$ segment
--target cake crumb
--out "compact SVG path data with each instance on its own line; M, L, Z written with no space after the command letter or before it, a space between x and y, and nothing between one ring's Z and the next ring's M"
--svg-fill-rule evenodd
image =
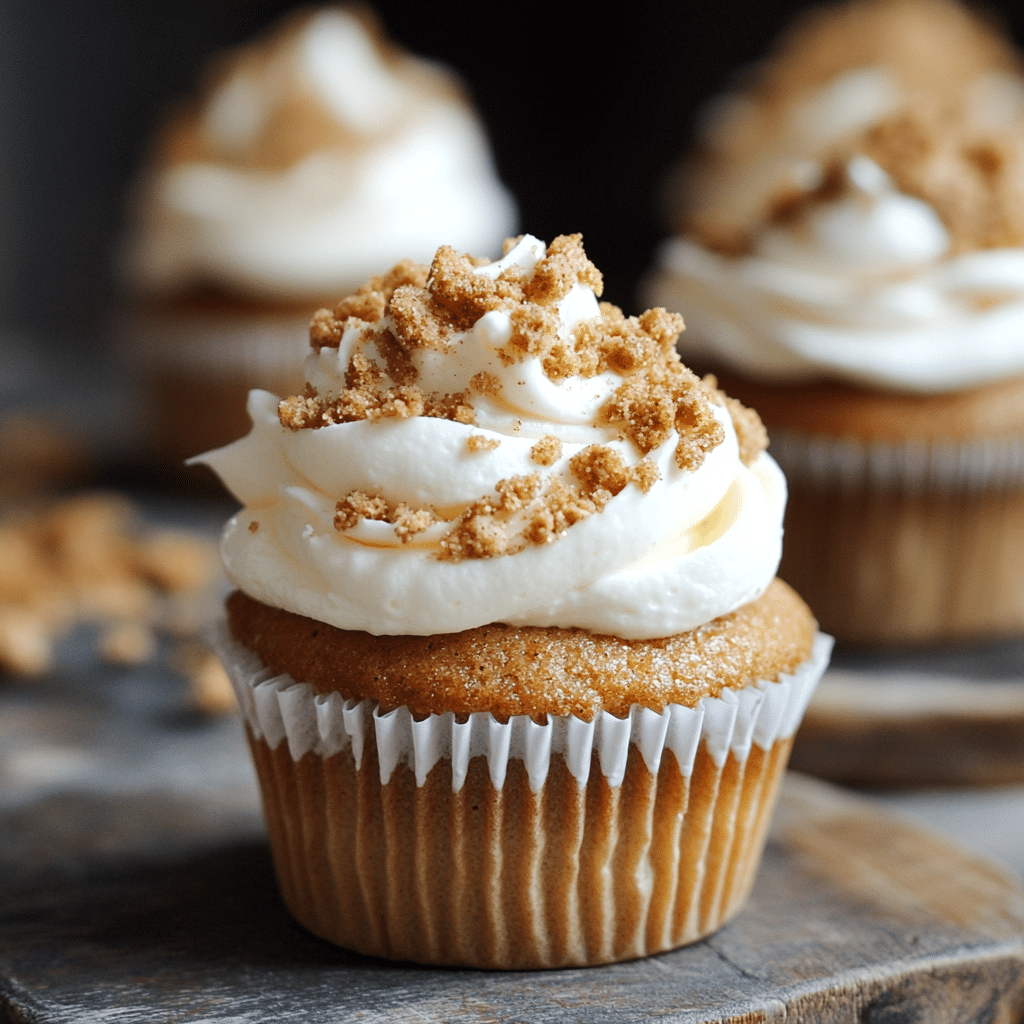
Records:
M562 451L561 441L553 435L546 435L530 448L530 458L539 464L545 466L551 466L561 457Z
M109 623L103 628L99 643L99 651L104 660L112 664L121 665L140 665L152 660L157 650L157 639L152 630L140 622L128 620Z
M470 452L477 452L497 449L501 442L496 438L491 438L478 434L471 434L467 439L467 447Z
M0 531L0 641L0 672L32 677L52 669L57 639L77 623L89 622L98 626L97 654L121 665L154 660L159 654L157 631L175 644L180 637L196 633L208 619L216 594L220 568L215 543L180 531L147 528L140 524L134 507L119 497L106 494L82 494L46 504L6 511Z

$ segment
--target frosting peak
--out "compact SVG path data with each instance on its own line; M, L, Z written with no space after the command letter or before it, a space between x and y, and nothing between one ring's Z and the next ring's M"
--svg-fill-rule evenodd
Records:
M784 482L767 454L761 422L683 366L674 348L683 320L658 308L633 318L598 300L602 277L586 256L579 235L559 237L548 247L527 234L493 264L441 247L430 267L406 261L314 318L305 394L283 400L256 390L249 397L252 433L241 441L202 457L247 507L226 528L223 551L228 573L253 598L346 628L379 633L427 634L459 631L492 622L583 627L628 638L665 636L691 629L758 596L774 576L780 550Z
M824 9L796 27L743 91L716 103L707 117L702 150L679 179L681 236L667 243L646 293L649 300L688 312L684 352L711 363L721 360L748 376L784 382L823 377L921 392L956 390L1024 372L1024 84L1009 46L958 4L944 0L858 0Z
M484 133L450 71L389 45L365 9L341 7L302 13L285 20L274 33L220 58L199 101L179 110L160 135L136 197L136 216L123 258L126 274L137 289L164 294L210 283L232 292L298 302L352 290L375 269L408 254L426 260L444 239L469 248L495 246L515 225L514 203L495 177Z

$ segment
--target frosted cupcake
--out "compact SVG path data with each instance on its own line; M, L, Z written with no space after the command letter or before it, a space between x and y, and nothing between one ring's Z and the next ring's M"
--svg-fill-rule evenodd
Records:
M473 249L495 249L515 226L515 204L495 176L484 133L457 80L446 68L412 56L386 41L364 8L339 7L301 13L283 21L270 34L219 58L210 68L198 96L178 108L159 131L133 195L131 225L119 260L127 291L137 300L118 325L123 347L154 384L154 429L162 456L176 460L237 436L244 430L244 396L252 385L291 390L302 386L297 372L312 311L355 289L374 272L405 257L428 261L441 241ZM196 413L184 424L180 413L184 400Z
M964 8L940 0L871 1L824 8L794 27L741 91L720 99L708 112L700 150L675 181L680 235L664 247L647 298L687 313L683 355L697 365L723 370L723 386L761 412L790 483L786 553L779 573L802 591L824 626L844 641L898 643L979 638L1024 631L1024 376L1024 81L1010 46Z
M504 968L578 966L637 957L697 940L735 916L749 892L792 737L830 649L800 597L775 577L786 488L756 416L683 367L673 346L683 321L659 308L633 318L598 300L602 279L573 235L547 246L526 235L493 264L439 248L431 267L405 262L313 320L304 394L284 399L255 390L248 401L253 431L235 444L203 456L245 506L225 528L221 553L238 591L230 597L223 656L235 683L261 782L274 860L284 898L296 918L314 933L362 953L423 962Z

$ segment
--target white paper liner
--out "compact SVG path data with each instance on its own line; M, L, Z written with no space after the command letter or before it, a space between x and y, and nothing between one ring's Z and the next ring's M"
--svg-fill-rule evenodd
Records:
M418 787L441 758L452 760L452 791L461 791L472 757L485 755L494 788L502 789L510 758L524 761L533 793L539 792L546 780L552 753L561 754L580 788L588 782L593 750L610 787L621 785L631 742L637 746L651 774L657 773L664 749L673 751L683 776L689 778L701 741L719 769L731 751L744 763L753 743L768 752L776 740L793 736L830 657L833 638L820 632L815 639L811 657L791 674L783 674L777 682L760 681L739 691L723 687L720 697L703 697L694 709L671 703L660 713L634 703L625 719L601 711L590 723L572 716L548 715L546 724L539 725L528 716L514 716L502 724L487 712L472 713L461 724L451 712L416 720L405 706L382 715L376 701L343 700L340 695L319 696L311 684L295 682L289 675L274 675L253 652L236 642L221 622L214 642L232 681L242 713L252 733L274 749L285 739L295 762L310 752L326 758L350 747L357 769L361 764L367 734L375 732L381 783L386 785L399 762L413 767Z
M986 438L967 441L909 440L902 442L861 440L809 435L798 431L772 430L770 452L791 481L799 481L825 488L854 489L866 486L891 490L922 491L931 487L950 491L1012 488L1024 486L1024 438L1017 436Z

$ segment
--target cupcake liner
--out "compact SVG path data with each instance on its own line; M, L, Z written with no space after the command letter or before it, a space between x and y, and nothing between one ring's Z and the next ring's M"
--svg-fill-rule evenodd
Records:
M627 718L599 714L592 723L551 715L543 725L521 716L502 724L489 715L431 715L418 722L404 708L383 715L372 702L318 696L310 685L272 674L222 630L218 645L235 685L261 785L271 847L283 898L297 920L317 935L365 954L428 963L511 969L588 965L635 958L697 940L720 927L739 911L753 883L772 808L799 719L828 658L832 639L819 635L810 659L789 677L704 699L694 710L671 705L661 714L635 706Z
M486 757L492 786L502 789L511 759L523 761L532 791L538 793L547 779L552 757L560 754L578 786L585 786L594 760L610 786L621 785L631 745L636 745L650 774L657 774L664 750L672 750L681 775L690 777L701 741L717 768L722 767L730 750L739 761L745 760L753 743L764 750L795 733L811 695L828 662L833 639L822 633L816 637L811 657L795 673L737 690L723 688L719 697L703 697L694 709L671 703L660 713L634 703L625 719L600 711L590 723L573 716L549 716L543 725L522 714L502 723L486 712L472 713L460 722L452 712L416 719L405 706L383 714L376 702L345 700L336 694L319 696L310 684L296 683L289 675L271 675L257 655L235 641L221 623L215 643L232 681L243 715L253 736L275 749L284 740L294 762L311 752L325 759L350 748L356 768L361 770L368 731L374 734L381 785L387 785L398 763L412 768L419 787L440 759L451 760L453 792L461 790L472 758Z
M779 432L773 436L771 450L785 470L790 486L785 521L786 541L779 574L802 594L823 626L841 641L864 644L920 644L1024 634L1024 457L1024 439L1008 437L964 442L862 442Z
M1009 436L956 441L941 440L869 441L810 435L790 430L772 430L771 452L790 480L815 486L852 490L864 487L915 492L937 489L946 491L1024 488L1024 438Z

